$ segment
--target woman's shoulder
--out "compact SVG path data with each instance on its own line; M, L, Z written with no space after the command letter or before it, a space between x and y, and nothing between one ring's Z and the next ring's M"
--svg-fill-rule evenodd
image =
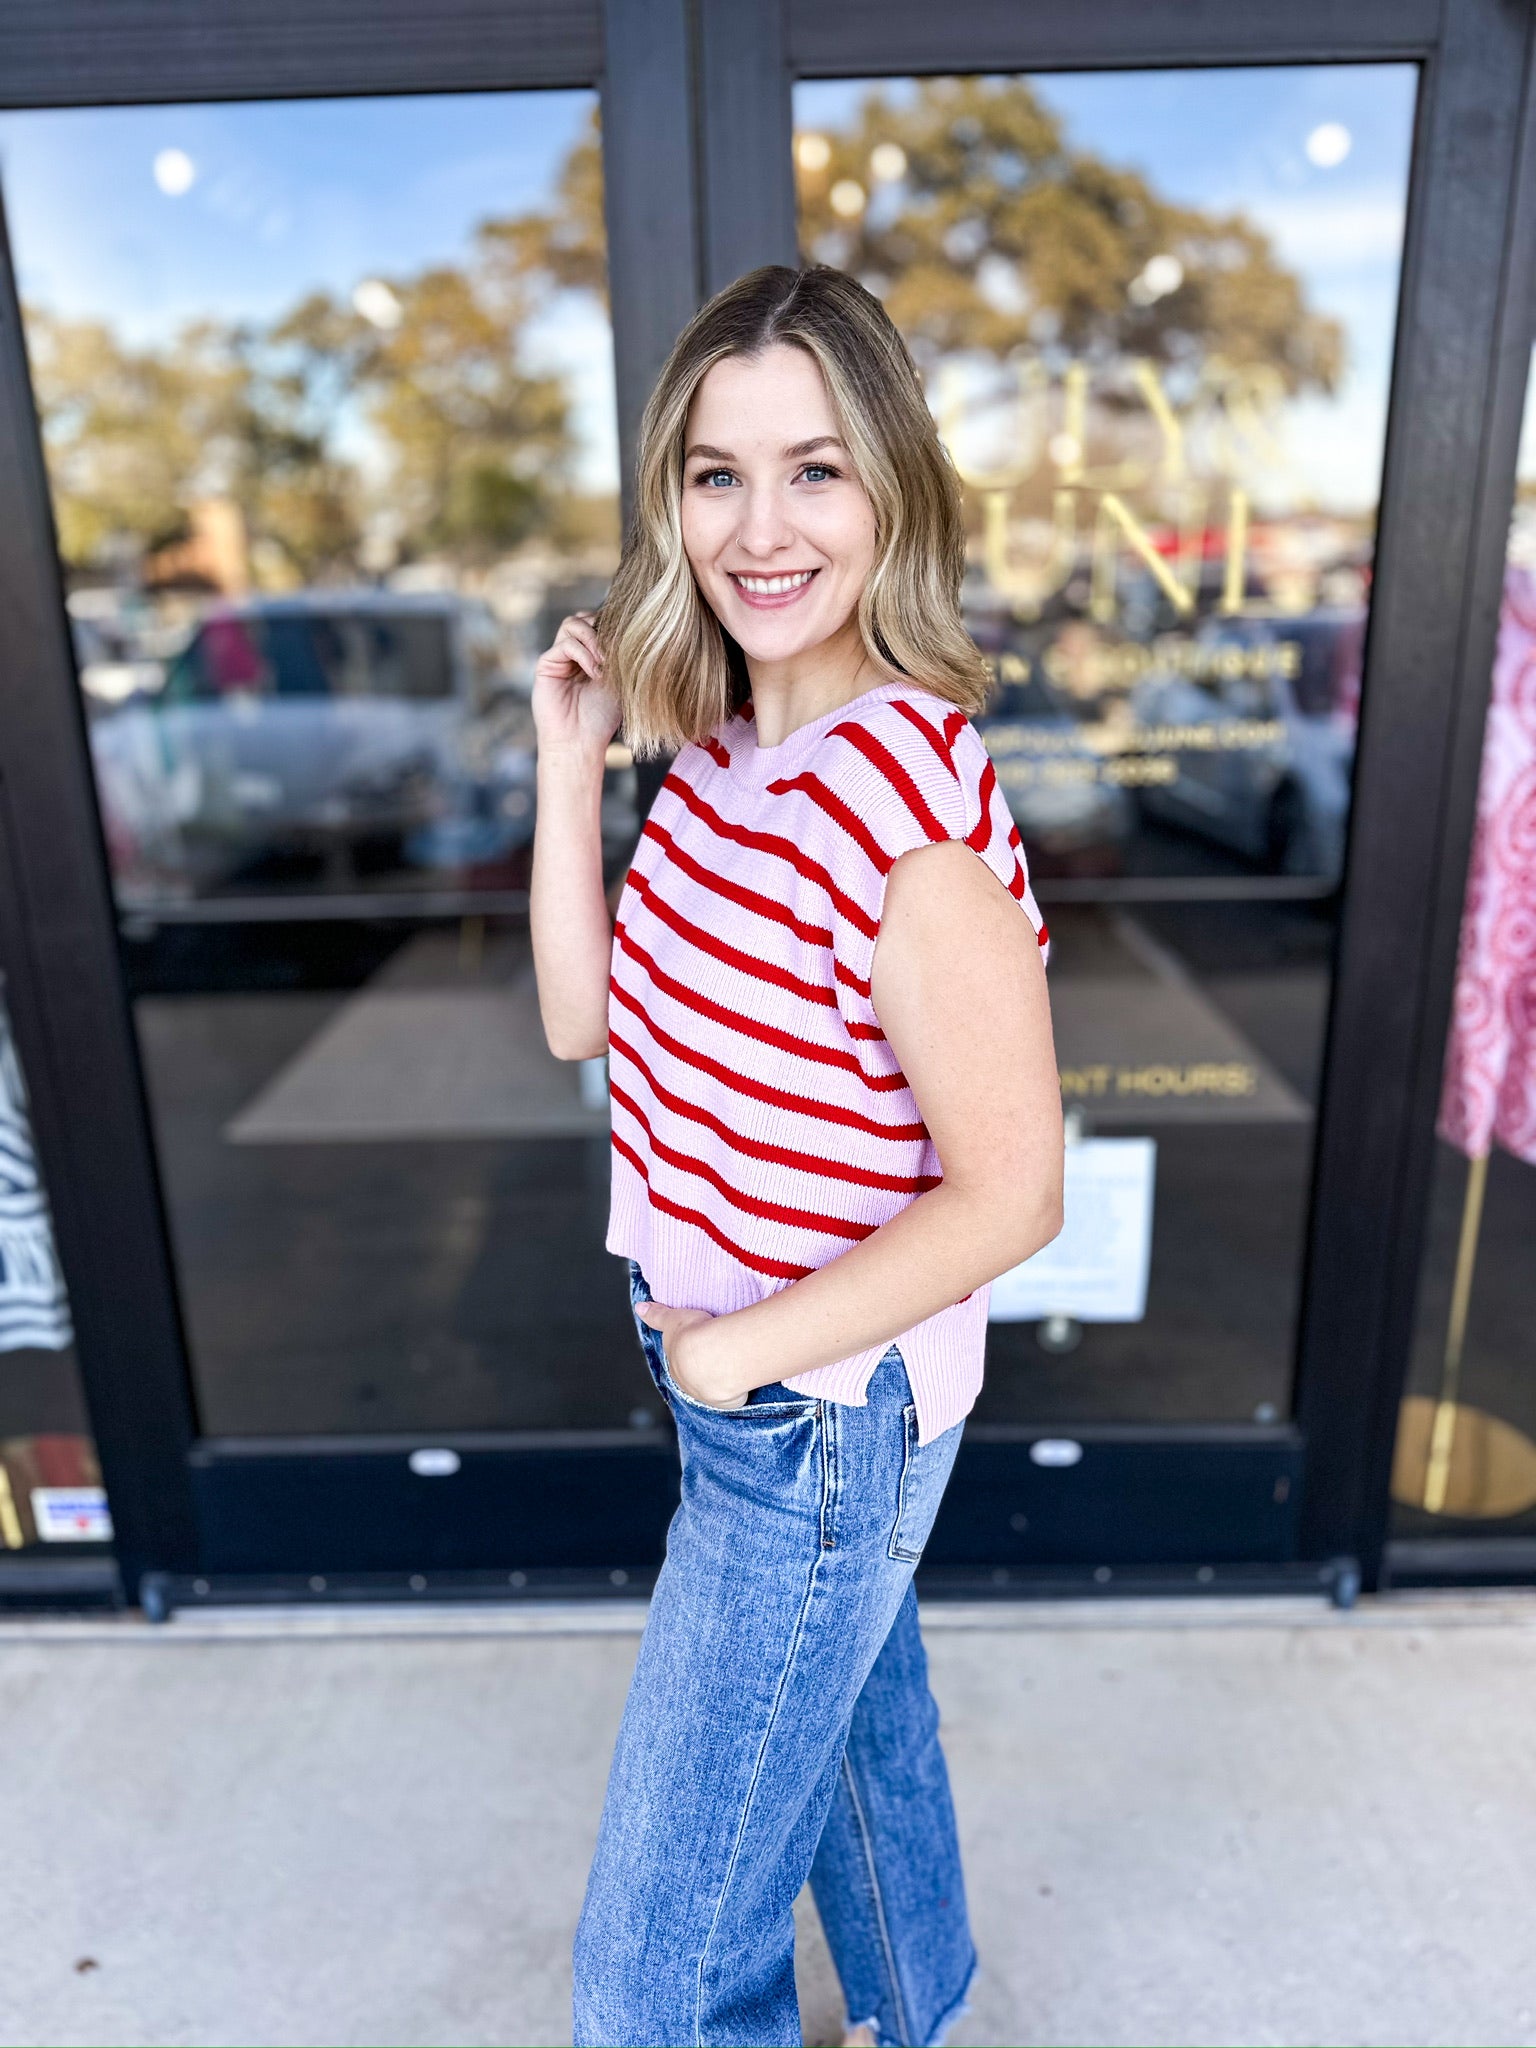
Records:
M889 684L857 703L828 732L816 767L851 776L878 799L882 782L891 801L906 805L917 792L930 804L942 803L947 811L953 798L973 794L986 760L985 747L966 713L952 702L919 685L903 681Z

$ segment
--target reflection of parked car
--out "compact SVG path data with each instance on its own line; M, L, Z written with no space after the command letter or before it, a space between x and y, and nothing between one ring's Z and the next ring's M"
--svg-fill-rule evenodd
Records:
M95 721L91 735L108 836L119 878L208 888L273 858L317 857L332 875L368 868L456 866L496 859L530 837L533 817L531 718L500 668L498 628L487 608L445 595L404 596L369 591L308 593L222 607L205 618L167 670L162 690Z
M993 759L1000 786L1023 839L1032 872L1042 876L1115 874L1122 870L1126 845L1135 827L1134 808L1125 790L1106 779L1106 762L1080 738L1080 721L1063 707L1045 681L1033 677L1000 685L978 725Z
M79 679L88 712L94 714L102 708L120 705L136 695L154 693L162 685L164 665L139 653L125 634L113 631L106 623L90 617L72 615L70 622Z
M1206 727L1216 744L1167 747L1178 765L1175 779L1143 788L1139 800L1148 815L1195 830L1275 872L1339 881L1343 870L1365 617L1359 610L1337 610L1297 617L1235 616L1206 620L1188 645L1190 666L1151 672L1135 689L1131 703L1141 726Z

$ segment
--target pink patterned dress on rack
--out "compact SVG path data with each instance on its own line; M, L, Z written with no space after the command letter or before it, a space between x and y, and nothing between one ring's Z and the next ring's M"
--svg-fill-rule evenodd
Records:
M1510 565L1506 580L1482 763L1477 821L1461 930L1453 1018L1438 1125L1439 1135L1470 1157L1484 1156L1494 1141L1527 1163L1536 1164L1536 573Z

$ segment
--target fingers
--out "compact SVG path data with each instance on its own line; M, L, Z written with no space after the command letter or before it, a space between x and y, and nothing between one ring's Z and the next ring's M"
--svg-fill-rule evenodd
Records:
M548 676L553 681L571 681L577 674L593 682L600 680L604 664L603 651L592 622L593 614L571 614L562 621L553 643L537 664L537 671Z
M594 681L601 672L603 664L603 651L594 626L592 614L575 613L563 621L555 642L557 648L563 647Z

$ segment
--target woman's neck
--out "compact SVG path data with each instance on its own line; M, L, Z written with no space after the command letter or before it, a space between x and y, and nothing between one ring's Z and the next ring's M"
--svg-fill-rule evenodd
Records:
M854 619L849 626L816 648L784 662L764 663L747 658L757 743L765 748L779 745L801 727L823 717L888 679L886 672L870 657Z

